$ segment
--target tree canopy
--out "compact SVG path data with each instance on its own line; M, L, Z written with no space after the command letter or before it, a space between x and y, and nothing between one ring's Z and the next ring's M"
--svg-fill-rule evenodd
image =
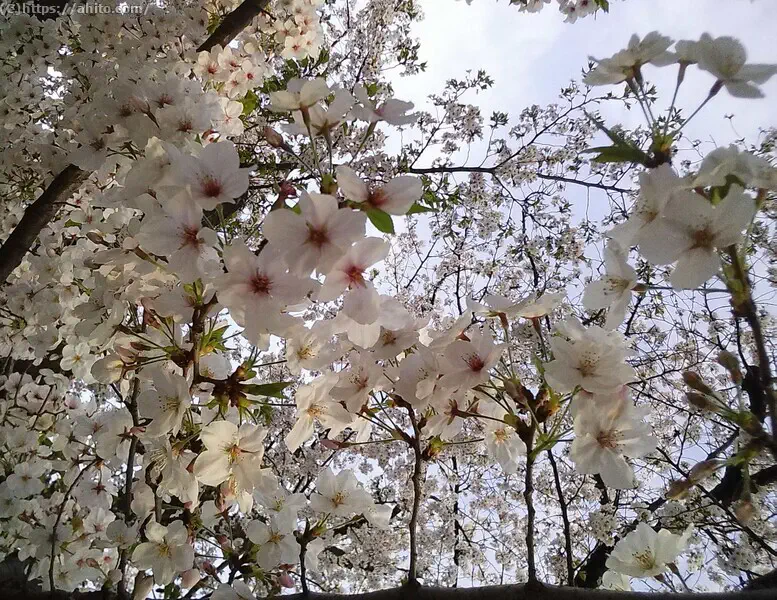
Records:
M79 5L54 1L3 5L0 18L0 408L0 581L9 598L254 600L276 595L319 600L488 600L502 598L613 600L704 593L701 598L773 599L777 583L777 407L775 343L775 127L765 122L758 137L707 150L685 127L704 119L723 95L757 100L777 65L750 63L742 41L700 32L694 40L674 40L656 31L623 39L625 48L610 57L579 59L581 80L559 83L557 102L483 113L477 95L496 85L485 68L450 80L421 107L395 95L392 81L426 73L413 27L423 16L424 0L175 0L156 3L135 0ZM559 19L602 18L620 7L605 0L511 0L515 14L559 8ZM672 88L651 83L659 70L672 71ZM477 11L479 2L450 2L450 11ZM630 128L614 117L639 114L642 124Z

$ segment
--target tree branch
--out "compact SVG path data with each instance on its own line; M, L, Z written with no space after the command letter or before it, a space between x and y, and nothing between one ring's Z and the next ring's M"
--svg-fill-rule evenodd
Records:
M407 172L415 174L434 174L464 172L467 173L481 173L494 175L498 167L479 167L455 166L445 167L411 168ZM633 193L634 190L612 186L600 183L585 181L561 176L546 174L538 172L531 173L541 179L565 183L580 185L586 187L593 188L622 193Z
M416 586L406 586L359 594L317 593L283 595L284 600L502 600L507 597L513 600L769 600L774 600L774 589L745 590L734 592L700 593L646 592L627 592L608 590L596 590L536 584L506 585L469 588L439 588ZM100 591L66 593L57 591L53 593L45 592L30 593L20 592L4 600L107 600L113 597L109 591Z
M212 34L197 48L197 52L209 51L216 45L225 46L250 24L253 19L267 6L270 0L245 0L242 4L223 19Z
M538 583L536 572L534 533L535 509L533 503L533 472L532 443L534 435L534 426L532 426L531 436L528 440L524 440L527 446L527 456L525 472L525 487L523 495L526 504L527 510L526 543L527 549L527 562L528 580L529 584L536 585Z
M556 462L551 448L547 452L549 458L554 478L554 481L560 505L565 541L565 547L567 574L567 585L574 586L574 571L570 525L567 508L567 504L564 498L563 491Z
M5 282L13 270L19 265L41 231L55 215L61 203L74 193L78 188L88 177L88 173L71 164L58 174L40 197L27 208L22 218L8 238L0 248L0 283Z
M417 523L421 497L422 452L420 444L420 430L412 407L408 405L407 408L414 433L411 444L414 455L414 468L412 476L413 496L412 512L409 524L410 548L410 552L408 578L408 583L412 585L417 585Z
M58 174L43 193L26 211L22 219L0 249L0 282L5 282L13 270L18 266L41 231L54 217L61 203L74 193L90 174L74 165L69 165ZM197 51L208 51L217 45L225 46L249 24L268 4L270 0L245 0L241 5L224 18L214 32L198 47Z

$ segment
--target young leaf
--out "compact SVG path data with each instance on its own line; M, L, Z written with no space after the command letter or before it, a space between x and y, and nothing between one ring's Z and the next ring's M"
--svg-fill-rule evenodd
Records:
M372 224L380 231L384 233L389 233L393 234L395 232L392 219L390 215L379 209L375 208L369 208L366 212L367 216Z
M406 214L410 215L411 214L423 213L430 212L438 212L434 208L422 205L416 202L411 207Z
M242 386L243 391L248 394L271 397L278 398L283 398L283 390L293 382L276 382L278 383L260 384L254 384Z

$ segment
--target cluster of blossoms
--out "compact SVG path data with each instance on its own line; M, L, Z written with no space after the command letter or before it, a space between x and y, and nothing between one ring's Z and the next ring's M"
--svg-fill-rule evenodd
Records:
M565 22L570 23L575 23L578 18L582 18L594 14L601 8L605 11L609 10L609 1L605 0L557 0L558 8L559 12L565 16ZM552 0L511 0L510 4L518 8L520 12L536 13L542 10L546 5L550 4ZM473 0L466 0L467 4L471 4Z
M633 397L635 351L622 327L633 295L650 289L627 260L632 247L653 266L675 265L669 280L677 290L701 287L731 261L775 175L769 163L730 147L709 154L696 174L681 178L665 161L640 174L640 194L628 220L608 232L604 276L585 287L583 307L595 314L582 324L559 292L469 294L457 315L432 313L392 295L381 275L397 263L393 220L413 228L406 215L427 211L431 185L382 153L385 127L431 122L376 83L344 80L329 84L317 59L324 40L320 1L277 1L273 19L261 14L237 41L202 49L207 20L201 9L188 8L186 31L175 33L172 20L32 23L31 34L8 27L6 68L14 74L28 64L21 95L6 101L2 137L10 149L1 169L14 206L3 208L2 237L7 240L40 181L67 162L84 173L66 207L38 236L39 246L16 267L2 291L0 347L9 358L0 377L0 420L4 453L0 498L1 551L32 563L30 573L49 587L71 591L84 585L128 587L133 571L136 598L145 598L154 586L210 591L216 600L245 599L298 584L307 591L306 571L323 571L321 556L347 553L334 543L360 527L386 529L407 520L414 545L425 472L436 460L459 447L478 448L509 477L523 470L530 504L532 466L564 444L576 473L628 494L639 486L633 464L658 449L645 402ZM645 63L680 63L679 86L688 64L697 63L717 77L709 97L725 87L734 94L754 96L773 68L746 64L736 45L705 37L698 43L679 43L671 56L668 39L653 33L612 58L600 61L587 77L589 84L627 82L639 92ZM681 534L639 523L611 551L603 585L624 590L633 577L661 577L689 543L690 529ZM478 111L459 105L457 97L444 100L447 118L465 124L459 134L472 140L483 132ZM409 481L410 495L371 484L378 470ZM114 36L111 60L97 60L105 36ZM293 164L284 179L267 176L283 159ZM500 172L519 182L529 176L508 164ZM416 546L408 557L408 578L416 580ZM399 445L406 451L371 455L372 448ZM444 271L461 258L448 256L436 267ZM33 166L20 178L13 165L27 162ZM731 289L739 274L720 273ZM574 4L579 14L592 9L582 0ZM695 382L705 399L716 393ZM55 90L67 84L67 102ZM272 194L254 201L261 188Z

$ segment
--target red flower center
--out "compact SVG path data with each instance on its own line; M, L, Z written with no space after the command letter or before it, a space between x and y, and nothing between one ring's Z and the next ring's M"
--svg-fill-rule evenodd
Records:
M198 237L199 229L194 227L184 227L182 231L181 237L183 242L182 246L199 246L201 242Z
M268 296L272 287L272 283L268 277L264 274L257 271L250 281L253 292L256 294Z
M481 357L476 354L471 354L464 359L466 363L472 371L479 372L485 367L485 363Z
M329 238L328 233L325 228L318 229L311 227L313 226L308 225L308 229L309 231L307 241L313 245L320 248L329 242Z
M346 275L349 279L350 285L363 286L365 285L362 269L356 265L352 265L349 269L345 271Z
M222 192L222 186L220 181L211 176L207 176L201 180L201 186L202 192L206 197L210 198L214 198L220 196Z

